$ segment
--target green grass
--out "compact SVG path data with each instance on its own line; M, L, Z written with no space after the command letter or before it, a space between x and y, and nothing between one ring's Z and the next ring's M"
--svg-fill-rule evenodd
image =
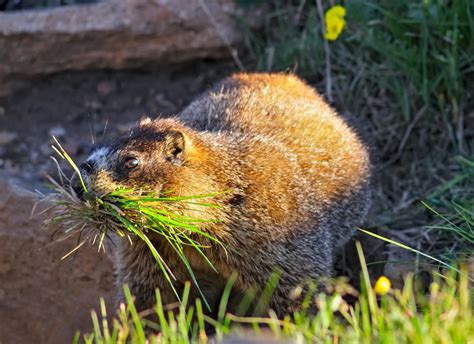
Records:
M75 341L81 340L87 343L143 343L147 340L151 343L174 343L209 342L207 332L212 329L214 339L220 340L238 333L258 333L265 338L290 339L297 342L350 343L392 343L396 339L396 343L466 343L474 337L474 324L472 316L472 293L466 273L458 274L452 271L439 275L435 275L427 293L414 287L413 277L408 276L402 289L392 289L385 295L377 295L373 289L362 251L359 245L358 250L362 268L362 290L359 294L342 280L331 283L326 292L307 295L307 304L315 302L319 310L316 315L305 308L280 320L270 311L267 317L244 317L225 312L226 300L224 295L217 321L205 315L199 300L192 304L188 301L189 289L188 283L182 298L183 302L178 312L166 311L162 304L157 290L157 304L153 312L159 320L159 324L150 321L136 311L129 290L125 287L127 303L121 305L112 321L108 320L105 304L102 299L100 317L92 310L92 323L93 329L91 333L76 336ZM346 301L349 296L356 297L355 303Z
M332 72L334 77L348 74L354 76L355 68L359 68L358 77L366 79L377 89L388 91L401 106L402 113L408 121L414 106L431 108L437 111L449 110L452 115L459 115L466 96L464 89L474 73L474 2L467 0L457 0L450 2L439 0L417 1L392 1L354 0L345 2L347 26L340 38L330 44ZM323 78L324 48L315 1L299 1L295 3L273 0L271 10L266 14L264 31L250 30L241 17L239 23L247 34L247 46L250 58L247 62L248 68L266 71L277 71L292 70L301 75L314 78Z
M467 0L456 0L449 3L442 0L413 2L403 1L395 3L387 1L358 1L348 2L348 10L352 15L359 31L354 38L374 55L375 60L383 61L390 70L398 70L397 77L391 78L389 83L385 85L398 97L400 102L415 95L419 100L415 102L419 107L423 106L441 111L449 106L453 116L458 112L465 95L463 91L467 80L473 74L474 48L473 34L474 30L474 4ZM409 94L410 89L405 86L411 84L413 93Z
M268 72L275 71L294 71L301 75L307 76L318 72L323 65L324 53L322 49L323 45L323 39L319 31L319 23L315 7L309 7L305 13L298 14L298 8L287 5L280 1L276 1L272 10L265 15L265 23L263 31L251 31L243 18L237 18L241 28L246 33L248 54L246 62L251 69Z
M435 217L435 221L428 226L428 230L435 232L437 239L436 246L441 247L440 254L446 259L455 259L463 261L467 261L472 255L474 251L474 160L461 157L456 157L459 165L457 175L439 186L423 203L424 207Z

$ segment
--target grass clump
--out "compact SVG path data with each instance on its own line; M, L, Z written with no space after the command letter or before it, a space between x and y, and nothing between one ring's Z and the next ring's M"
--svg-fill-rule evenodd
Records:
M466 261L471 257L474 250L474 160L459 156L456 160L458 161L457 175L443 183L440 187L431 194L423 204L427 211L435 217L435 221L427 227L427 231L434 232L436 239L432 244L439 250L441 255L447 259L456 259L462 261Z
M418 1L398 1L353 0L345 3L347 27L339 38L330 44L332 76L340 80L358 77L347 81L359 83L366 78L379 89L387 90L400 104L404 115L409 115L412 106L430 108L443 111L448 108L453 115L460 115L461 108L467 99L464 90L473 74L474 53L474 6L472 1L464 0L448 1L440 0ZM274 0L265 16L264 30L251 30L244 18L237 18L247 36L248 64L250 68L266 71L277 71L292 70L300 75L321 78L324 64L324 40L315 1L293 1ZM245 6L259 5L261 1L246 1ZM329 3L324 9L330 8Z
M393 93L405 98L415 96L420 99L418 106L430 107L436 110L443 110L448 106L453 116L459 116L460 106L465 100L464 88L472 72L474 44L472 37L474 30L474 9L472 1L458 0L448 2L441 0L419 1L420 2L403 1L399 2L358 0L347 4L360 31L358 35L360 42L393 70L398 70L401 77L392 86ZM410 83L412 93L405 87Z
M319 31L319 22L316 7L303 5L303 7L293 6L282 1L273 1L271 10L265 14L264 28L260 31L251 30L249 25L245 23L245 18L237 18L239 24L245 34L248 55L246 61L247 65L256 70L268 72L289 70L304 76L309 76L318 72L324 64L323 39Z
M189 196L173 196L159 195L143 190L119 189L109 193L99 196L89 192L77 166L57 140L53 137L55 144L53 148L60 157L66 160L76 172L80 180L83 190L83 194L80 198L70 185L70 180L57 165L60 177L59 181L49 178L55 192L53 196L53 206L47 210L52 212L51 218L45 221L45 227L58 227L63 230L66 237L78 235L78 243L76 247L62 258L64 259L87 243L98 246L98 250L105 249L104 242L112 232L128 240L133 244L132 237L136 237L147 245L169 284L179 301L180 298L172 282L176 279L166 260L157 249L151 238L158 236L170 246L186 267L191 279L204 297L200 289L190 264L184 252L184 246L193 248L215 271L214 266L205 254L205 250L211 244L219 245L225 250L226 246L217 238L201 230L199 225L219 220L205 220L183 215L182 211L192 207L194 212L201 207L218 207L203 200L220 195L212 194ZM202 245L201 240L209 244Z
M307 295L306 308L279 319L270 311L267 316L257 317L245 317L225 312L227 298L223 296L218 319L213 319L204 314L200 300L193 304L188 303L189 283L186 287L182 298L183 302L178 312L167 311L161 301L157 289L157 303L153 311L159 322L152 322L136 311L129 290L125 286L126 304L121 305L111 323L107 321L106 307L102 299L100 317L92 311L93 329L91 333L75 336L76 343L81 339L86 343L202 343L219 341L229 337L237 337L240 341L258 336L262 339L285 339L301 343L389 343L395 341L399 343L467 343L474 334L474 324L472 316L472 294L466 272L459 274L453 271L434 275L427 293L421 290L416 289L413 277L407 277L402 289L388 289L381 293L374 287L365 264L365 258L359 245L358 250L362 268L362 289L360 294L342 280L332 282L325 293L313 293ZM309 311L309 304L317 304L318 314ZM347 301L351 296L355 301Z

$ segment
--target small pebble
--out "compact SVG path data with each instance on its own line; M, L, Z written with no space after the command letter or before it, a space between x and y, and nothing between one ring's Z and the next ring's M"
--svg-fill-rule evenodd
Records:
M49 144L43 143L45 144L40 145L39 149L42 154L47 155L47 156L52 155L53 151L50 144Z
M93 110L99 110L102 106L102 105L99 101L95 100L89 100L91 101L86 101L85 106Z
M108 95L112 93L116 90L116 86L115 83L107 81L101 81L97 86L97 92L102 95L104 96Z
M17 133L4 130L5 131L0 131L0 145L4 145L10 143L15 140L18 136L18 134Z
M161 93L158 93L154 98L154 99L158 106L163 107L165 107L172 111L173 110L174 110L178 107L174 103L167 99L165 95Z
M66 135L66 131L62 126L58 125L59 126L52 127L49 131L49 135L52 136L58 137L62 137Z
M139 96L135 97L133 101L135 105L139 105L143 102L143 98Z

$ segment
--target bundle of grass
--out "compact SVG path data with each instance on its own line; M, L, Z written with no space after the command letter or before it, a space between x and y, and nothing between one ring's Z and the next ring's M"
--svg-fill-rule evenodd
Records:
M55 228L65 233L60 240L78 235L78 242L75 248L65 255L63 259L67 258L85 244L97 245L99 250L105 250L104 241L113 233L129 240L133 245L132 236L136 236L146 244L179 301L181 299L173 284L176 279L164 258L155 247L149 237L151 233L160 235L174 251L186 267L193 282L205 300L203 293L200 289L190 264L184 253L184 246L189 246L198 252L212 269L216 270L204 252L208 245L204 245L197 241L197 237L203 238L208 242L219 245L225 250L226 246L218 239L199 229L201 224L207 222L215 222L219 220L204 220L183 215L176 213L177 203L182 210L192 205L194 211L196 207L217 207L217 205L203 201L224 193L219 193L189 196L175 196L159 195L143 190L121 189L99 196L89 192L78 167L54 136L54 143L52 147L59 157L66 160L76 173L81 182L83 194L79 196L71 186L70 180L60 167L58 161L53 157L58 169L59 181L48 176L54 193L48 196L54 204L48 209L52 216L43 223L48 228Z

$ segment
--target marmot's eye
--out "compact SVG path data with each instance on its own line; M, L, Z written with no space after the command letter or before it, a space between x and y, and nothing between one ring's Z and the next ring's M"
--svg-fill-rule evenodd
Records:
M130 157L126 159L124 164L125 168L129 169L133 169L137 167L139 165L140 161L138 158L132 157Z

